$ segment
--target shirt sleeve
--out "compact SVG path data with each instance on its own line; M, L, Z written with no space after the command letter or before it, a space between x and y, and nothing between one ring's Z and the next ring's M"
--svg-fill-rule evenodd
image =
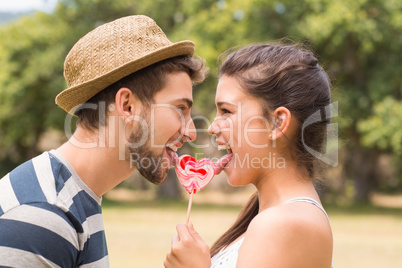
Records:
M32 203L34 204L21 205L8 211L0 217L0 266L15 267L75 267L80 251L78 239L79 235L73 225L63 211L56 206L46 203Z

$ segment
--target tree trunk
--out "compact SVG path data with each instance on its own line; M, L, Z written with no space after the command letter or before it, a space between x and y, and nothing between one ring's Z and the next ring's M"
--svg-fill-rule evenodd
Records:
M176 174L174 168L173 168L169 170L167 180L157 188L157 199L180 199L181 197L181 190L180 188L181 186L179 182Z
M362 148L356 148L353 152L349 157L349 161L344 165L348 165L349 174L352 176L354 183L354 191L355 189L354 200L355 202L364 203L369 203L370 195L377 183L377 166L378 162L379 154L376 150L369 150Z

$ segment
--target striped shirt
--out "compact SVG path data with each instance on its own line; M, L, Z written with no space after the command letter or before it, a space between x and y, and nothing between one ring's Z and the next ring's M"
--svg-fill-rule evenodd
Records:
M109 267L109 263L101 209L101 198L97 197L89 187L81 180L68 162L57 151L52 150L30 160L16 168L0 180L0 266L13 267Z

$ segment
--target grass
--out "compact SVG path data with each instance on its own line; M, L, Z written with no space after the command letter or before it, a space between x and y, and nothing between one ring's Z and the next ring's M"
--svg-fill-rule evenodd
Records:
M334 263L335 267L397 267L402 267L402 209L395 209L366 206L357 206L346 208L334 208L328 207L334 238Z
M153 201L150 197L140 199L123 202L104 200L103 211L111 267L115 268L132 267L145 268L162 267L166 254L170 249L170 242L175 233L175 224L186 221L187 201ZM333 259L334 267L350 268L365 267L402 267L402 209L367 206L356 206L344 208L332 206L326 206L331 222L334 238L334 255ZM194 202L191 214L191 219L196 229L209 245L233 223L247 197L241 193L235 194L225 199L233 199L229 203L221 202L211 194L203 195L201 191L194 198Z

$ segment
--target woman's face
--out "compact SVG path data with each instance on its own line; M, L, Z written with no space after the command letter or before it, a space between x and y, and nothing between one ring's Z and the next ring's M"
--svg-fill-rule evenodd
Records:
M229 184L233 186L239 186L251 183L255 184L269 169L273 163L270 146L269 137L270 125L267 118L263 117L261 102L255 98L247 94L234 77L222 76L218 84L215 101L217 109L217 116L209 129L209 133L216 136L216 142L219 149L226 149L229 153L233 153L233 157L231 161L224 169L228 177Z

